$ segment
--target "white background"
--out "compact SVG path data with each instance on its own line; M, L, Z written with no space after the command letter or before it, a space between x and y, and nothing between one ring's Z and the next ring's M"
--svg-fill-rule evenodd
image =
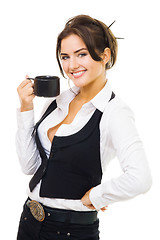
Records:
M19 107L19 100L17 94L17 87L24 79L26 72L31 77L44 74L56 75L60 76L55 56L55 48L57 35L63 28L65 23L69 18L79 14L87 14L98 19L104 21L108 26L115 20L117 21L111 28L116 37L125 37L125 40L118 40L119 46L119 50L117 63L113 70L107 72L109 81L115 93L123 99L132 109L135 114L137 128L143 141L151 170L153 179L153 184L151 189L147 194L136 197L132 200L110 205L105 213L100 213L101 225L100 223L101 240L118 240L116 239L131 240L151 239L160 240L159 226L160 210L159 204L160 200L160 180L159 176L160 168L160 159L159 154L160 142L159 91L160 86L159 61L160 49L159 45L160 41L159 22L160 22L159 11L159 1L138 0L130 1L126 0L86 1L65 0L65 1L43 0L6 0L0 2L0 22L1 26L0 31L0 76L1 80L0 87L0 110L1 114L0 121L1 147L0 194L0 218L1 238L13 240L16 239L19 218L21 213L23 204L26 199L26 190L30 177L22 174L16 153L15 144L15 137L17 125L16 118L16 108ZM110 164L107 169L105 178L108 179L119 175L121 172L117 159L114 159ZM35 98L35 114L37 120L45 99L40 98ZM66 80L61 77L61 90L68 88Z

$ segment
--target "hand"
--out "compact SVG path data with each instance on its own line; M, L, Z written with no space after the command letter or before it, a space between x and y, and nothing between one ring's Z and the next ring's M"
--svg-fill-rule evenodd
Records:
M96 210L96 209L91 202L89 196L90 192L92 189L92 188L87 192L86 193L82 198L81 200L84 206L88 207L89 209ZM106 211L108 206L101 208L101 212L102 210L104 213L105 209Z
M26 111L32 110L33 108L33 100L35 96L33 93L33 82L32 84L31 80L27 79L28 77L28 75L26 75L26 79L18 86L17 91L18 92L21 104L21 112Z

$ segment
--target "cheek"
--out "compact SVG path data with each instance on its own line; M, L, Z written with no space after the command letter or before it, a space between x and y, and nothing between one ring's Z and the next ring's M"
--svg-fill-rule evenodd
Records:
M67 62L62 62L62 67L65 73L67 72L68 66Z
M103 70L104 72L104 68L102 64L100 63L95 63L97 64L93 64L92 66L92 70L94 73L98 73L97 74L102 72Z
M89 56L89 57L85 59L84 65L89 69L94 72L96 72L98 69L100 65L99 63L95 61Z
M100 66L95 65L97 64L91 64L89 67L89 68L93 74L97 74L95 73L99 72L100 68L99 69Z

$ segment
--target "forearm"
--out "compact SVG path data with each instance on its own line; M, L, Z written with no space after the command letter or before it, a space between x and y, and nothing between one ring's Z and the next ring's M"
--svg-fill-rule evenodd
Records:
M134 121L134 117L132 112L129 108L125 107L126 108L118 108L114 109L110 117L108 128L109 132L108 138L112 144L112 148L114 149L122 170L123 171L122 175L105 182L92 189L90 193L90 199L92 203L97 209L115 202L122 201L133 198L138 195L146 192L150 189L152 182L151 175L143 145L136 128ZM104 146L103 162L107 156L107 150L105 153L105 144Z
M101 184L94 188L93 189L90 193L90 199L93 205L98 209L104 206L117 202L121 201L128 200L135 197L140 194L146 193L150 188L152 184L152 179L150 170L142 144L139 141L139 143L132 144L136 146L131 146L129 147L131 148L127 150L132 152L129 156L126 155L126 159L120 164L122 164L121 166L124 173L118 177L105 182Z
M18 130L17 129L16 140L16 147L19 160L22 170L25 174L34 174L35 170L36 171L40 164L41 160L39 154L39 152L37 148L34 136L32 136L32 134L34 126L34 114L33 110L24 112L23 113L18 110L17 110Z

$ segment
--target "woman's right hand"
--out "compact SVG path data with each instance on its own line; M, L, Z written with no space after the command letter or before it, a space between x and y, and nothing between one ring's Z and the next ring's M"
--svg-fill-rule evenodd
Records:
M34 88L33 90L33 82L32 84L31 80L27 79L28 77L28 75L26 75L26 79L18 86L17 91L20 99L21 105L21 112L28 111L33 109L33 100L35 96L33 92Z

